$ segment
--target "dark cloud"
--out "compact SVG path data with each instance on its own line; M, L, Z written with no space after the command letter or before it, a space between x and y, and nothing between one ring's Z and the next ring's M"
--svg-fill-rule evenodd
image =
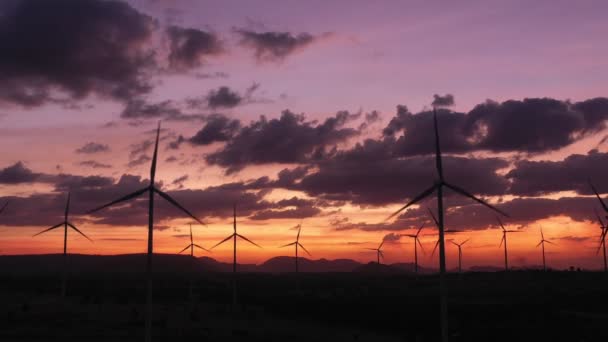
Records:
M608 181L605 176L605 169L608 164L608 153L603 153L593 150L586 155L574 154L569 156L561 161L529 161L525 160L517 162L514 169L510 170L506 176L512 182L510 193L523 196L537 196L562 191L574 191L580 194L592 194L590 186L588 182L592 180L598 191L608 191Z
M29 183L34 182L40 178L41 174L39 173L35 173L24 165L21 160L13 165L0 169L0 184L12 184Z
M259 32L243 29L235 29L234 31L241 37L241 45L254 49L255 58L259 61L281 61L290 55L300 50L321 39L330 35L330 33L326 33L318 36L314 36L308 33L302 33L295 35L289 32Z
M170 26L165 30L170 41L170 45L169 64L171 69L177 70L181 70L193 68L200 66L204 58L210 56L214 56L222 54L224 50L222 43L216 34L192 28L184 28L176 26Z
M188 180L189 176L187 175L183 175L175 179L171 182L171 185L177 186L178 190L179 189L185 188L184 187L183 183Z
M92 142L88 142L83 146L77 149L76 148L76 153L89 154L91 154L110 151L109 145Z
M171 100L167 100L154 103L150 103L146 100L141 98L134 98L127 101L125 106L120 116L125 119L135 120L142 119L161 119L175 121L198 121L202 120L206 117L201 114L190 114L183 111L179 104Z
M455 104L454 97L452 94L447 94L443 96L434 93L433 97L432 106L435 107L449 107L454 105Z
M375 206L393 203L405 203L414 196L427 188L436 179L435 170L435 160L431 157L414 157L399 159L378 160L373 158L373 153L361 153L354 156L351 152L337 154L332 160L318 164L318 170L302 178L299 184L292 188L303 191L309 195L334 200L346 201L364 206L371 205ZM499 158L480 158L444 157L443 163L446 180L454 183L477 195L498 196L505 194L508 188L508 181L496 172L509 164Z
M219 108L231 108L236 106L240 104L244 99L237 93L226 86L223 86L216 90L211 90L207 96L207 103L209 107L214 109Z
M271 163L296 163L303 162L323 153L324 149L342 142L358 134L357 130L343 127L347 122L353 118L353 114L346 112L341 112L319 124L312 122L308 122L303 114L295 114L289 111L284 111L279 119L267 119L263 116L257 121L253 122L249 125L241 128L227 143L224 148L207 156L206 161L210 164L220 165L227 168L227 173L235 172L248 165Z
M151 161L151 159L149 156L142 154L135 158L128 161L130 162L127 163L127 167L131 168L145 164Z
M92 160L87 160L85 161L80 162L77 164L81 166L90 167L96 169L107 169L112 168L112 165L108 164L100 163L96 161Z
M460 113L442 109L437 111L442 152L451 153L463 153L478 151L537 153L555 150L565 147L587 136L605 128L608 117L608 98L597 98L575 103L547 98L528 98L521 101L511 100L500 103L489 100L476 106L469 113ZM432 112L426 111L416 114L410 113L406 106L399 105L395 116L383 130L383 143L391 145L394 156L408 156L433 153L434 145Z
M147 43L156 25L153 19L136 11L126 3L117 1L98 1L60 0L54 1L19 0L2 2L0 6L0 46L4 47L0 58L0 101L27 106L38 106L48 102L61 101L53 97L57 89L68 96L62 100L81 99L90 94L122 100L147 92L152 88L148 80L149 72L154 64L154 53Z
M225 116L218 114L210 115L206 120L205 126L189 139L190 142L195 145L208 145L215 142L224 142L230 140L238 131L241 127L240 121L235 119L231 119Z

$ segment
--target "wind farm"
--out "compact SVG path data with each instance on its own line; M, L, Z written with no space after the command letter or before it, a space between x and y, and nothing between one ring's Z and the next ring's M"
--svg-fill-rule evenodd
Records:
M0 0L0 230L0 341L328 341L411 342L507 341L608 341L608 252L608 105L607 22L608 1L468 2L300 2L109 0Z

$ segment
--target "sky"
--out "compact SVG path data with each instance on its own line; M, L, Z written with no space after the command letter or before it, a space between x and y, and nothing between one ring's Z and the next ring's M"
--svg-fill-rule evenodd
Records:
M292 250L278 247L294 240L298 223L302 226L301 241L314 258L349 258L363 262L375 261L375 252L364 249L383 245L386 263L413 262L413 241L406 237L423 224L421 264L437 268L437 255L430 254L438 235L427 210L437 210L434 196L386 221L390 215L435 181L432 107L437 109L446 178L508 213L504 226L520 232L508 235L510 264L519 268L541 265L540 228L553 245L546 245L549 266L600 269L602 260L596 255L601 230L594 211L605 216L588 183L590 179L605 199L608 187L603 171L608 165L608 97L606 1L382 1L203 1L135 0L131 1L15 0L0 3L0 191L0 206L9 203L0 216L0 254L60 253L63 249L61 228L35 237L31 235L62 221L67 192L71 193L71 221L95 241L91 243L73 231L68 232L68 252L103 255L146 252L147 202L145 198L91 214L86 211L147 185L156 125L161 122L157 185L207 224L193 224L195 242L208 248L232 233L232 205L236 203L239 232L264 248L239 242L239 261L257 264L275 256L292 254ZM456 242L471 240L463 247L464 267L502 264L501 233L493 211L447 191L446 229L462 231L447 235ZM154 249L157 253L176 253L188 245L189 217L157 198ZM231 245L223 245L203 254L228 263L232 259ZM457 247L447 244L447 267L457 266Z

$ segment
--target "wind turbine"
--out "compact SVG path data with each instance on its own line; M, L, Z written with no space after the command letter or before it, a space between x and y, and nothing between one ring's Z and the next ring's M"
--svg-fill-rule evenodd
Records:
M608 227L602 223L601 222L602 222L599 215L598 214L598 219L600 220L600 224L602 227L601 245L599 246L603 246L604 254L604 268L605 272L608 272L608 268L606 262L606 247L605 242L606 236L608 233ZM608 220L608 207L604 201L603 201L598 192L592 183L589 180L589 184L605 212L605 216Z
M452 240L450 240L450 242L458 247L458 265L459 273L462 273L462 247L465 243L469 241L471 239L468 239L460 243L457 243Z
M444 178L437 120L436 109L433 107L433 118L435 138L435 149L436 169L438 178L433 185L412 199L405 205L387 218L387 220L394 217L407 208L417 203L437 191L439 241L439 247L440 253L439 257L440 275L440 308L441 330L441 341L448 342L448 319L447 296L447 285L445 279L446 270L445 259L444 222L443 193L444 186L461 195L468 197L481 204L503 215L508 216L507 214L475 196L467 191L453 184L446 182Z
M190 248L190 253L191 257L194 257L194 247L198 248L205 251L209 252L211 251L199 245L194 243L193 240L192 228L192 224L189 224L190 228L190 245L189 245L179 252L179 254L183 253L185 251Z
M237 268L236 270L237 264L237 237L242 239L262 249L262 247L250 240L244 236L237 233L236 216L236 202L233 206L233 234L232 234L212 247L210 248L213 249L218 246L231 239L233 239L233 273L234 277L233 284L233 305L236 305L236 274Z
M545 243L554 244L554 243L550 241L545 239L544 236L543 231L541 226L540 230L541 236L541 241L535 247L542 246L542 250L543 266L543 270L545 271L547 270L546 266L545 249Z
M500 218L501 217L496 216L496 218L502 230L502 238L499 247L501 247L504 243L504 255L505 271L508 271L508 263L507 244L507 233L517 233L522 231L514 230L507 230L504 226Z
M384 242L384 239L379 246L377 247L379 248L366 248L364 249L376 251L377 253L377 262L380 266L380 259L381 257L384 258L384 256L381 250L381 248Z
M299 272L298 261L298 247L300 247L310 256L312 256L299 241L301 229L301 224L299 224L293 228L297 228L298 230L297 234L296 241L293 242L279 247L281 248L291 246L295 246L295 268L297 274Z
M418 274L418 261L417 246L419 245L420 247L423 251L424 253L424 249L419 238L419 236L421 232L424 227L424 222L418 229L416 233L417 234L405 234L403 235L414 239L414 253L415 259L414 257L415 269L415 273Z
M600 243L597 250L596 254L599 253L600 249L604 249L603 250L604 272L608 272L608 268L606 254L606 236L608 232L608 227L602 220L599 214L595 211L601 230Z
M37 236L55 229L59 228L63 226L64 230L63 258L63 271L61 287L61 296L65 297L66 293L67 275L67 243L68 227L72 229L87 239L92 242L92 240L82 232L74 225L68 220L69 214L70 198L70 194L68 191L66 205L64 215L64 221L57 224L32 236ZM7 206L5 205L2 209Z
M433 213L430 208L427 208L430 215L435 223L438 228L439 226L439 224L437 219ZM435 253L440 243L439 237L432 251L431 256L431 257L434 256ZM446 234L459 233L463 231L459 230L446 230L445 233Z
M142 189L136 191L104 205L96 208L87 212L90 214L111 206L136 198L144 193L148 193L149 201L148 224L147 258L146 267L147 286L146 307L145 332L145 342L151 342L152 312L152 267L153 245L154 206L154 194L158 195L182 211L200 224L205 225L204 223L181 205L169 195L156 187L155 180L157 160L160 129L160 121L158 125L152 162L150 170L150 178L149 185Z
M190 222L189 226L190 230L190 245L189 245L179 252L179 254L183 253L185 251L189 248L190 248L190 253L192 264L192 271L194 271L194 264L195 266L194 259L194 247L196 247L200 249L205 251L210 252L210 251L199 245L194 243L193 240L192 228L192 224ZM191 301L193 297L193 281L191 277L189 285L189 297Z

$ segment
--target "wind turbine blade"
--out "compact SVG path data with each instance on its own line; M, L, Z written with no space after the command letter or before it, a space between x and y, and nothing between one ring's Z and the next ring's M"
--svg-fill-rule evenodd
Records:
M213 249L218 246L229 240L235 236L235 234L232 234L226 238L218 243L209 249Z
M280 246L278 247L280 248L296 245L297 243L298 242L293 242L288 244Z
M439 228L439 223L437 219L433 213L430 208L427 208L429 213L431 216L437 227Z
M69 209L70 203L70 199L71 195L69 191L68 191L66 204L65 211L65 219L67 220Z
M424 254L426 254L423 246L421 243L421 242L417 237L415 240L415 244L417 242L423 253Z
M605 226L601 218L601 217L595 208L594 207L594 212L600 225L600 227L604 228L603 227Z
M557 245L556 244L548 240L545 240L545 242L553 245Z
M433 249L431 256L435 256L434 255L439 245L439 241L438 239Z
M91 242L93 242L93 240L91 239L82 232L75 226L69 222L67 224L73 229L87 239Z
M385 221L389 220L410 206L418 202L431 194L437 187L436 183L433 186L424 191L414 198L404 206L391 215L387 218L386 217Z
M301 224L299 224L298 227L298 229L296 241L300 241L299 240L301 229Z
M376 251L378 250L374 248L365 248L363 249Z
M461 188L454 185L448 183L444 183L444 185L456 192L464 196L468 197L481 204L507 217L509 217L509 215L497 208L493 206L481 199L480 199Z
M433 108L433 120L434 124L435 142L435 150L436 164L437 174L438 172L439 179L443 181L443 175L442 162L439 135L437 117L436 110L437 109Z
M451 240L449 242L456 246L460 246L460 245Z
M4 205L3 205L1 209L0 207L0 213L2 213L5 209L7 206L9 202L10 201L6 201Z
M425 223L423 222L417 231L418 232L414 235L417 237L418 237L424 227Z
M497 222L498 220L499 225L502 229L503 231L507 231L506 230L499 216L496 216Z
M64 225L65 223L66 222L62 222L60 223L55 225L38 233L32 236L34 237L49 231L60 227Z
M544 240L544 236L543 231L541 226L540 231L541 235L541 239Z
M211 251L197 244L193 244L193 246L198 248L207 252L211 252Z
M254 245L260 248L262 248L261 246L257 244L245 237L239 234L236 234L237 236Z
M147 187L127 195L109 203L91 210L86 213L90 214L119 203L125 201L135 198L144 193L150 189L151 188Z
M195 220L199 223L206 226L207 225L195 216L189 211L182 206L175 200L166 193L160 190L153 186L153 190L162 197L169 202Z
M601 241L600 241L599 245L596 251L596 255L598 255L602 247L605 243L605 241L603 240Z
M461 245L461 246L468 242L470 239L471 238L467 239L459 245Z
M299 245L308 255L312 257L311 253L305 248L302 244L298 243L298 247Z
M191 245L189 245L186 247L177 254L180 254L182 253L191 247Z
M541 240L536 246L537 247L541 245L544 241L545 240Z
M385 241L383 240L377 249L379 250L379 248L380 250L383 245Z
M590 185L597 198L600 202L605 211L608 212L608 207L604 201L603 201L598 192L594 186L591 182L592 181L589 181L589 185Z
M190 224L189 223L190 237L191 244L193 244L193 240L192 225Z
M381 258L384 259L384 255L382 251L378 250L378 252Z
M158 149L160 131L160 127L161 123L159 120L158 125L156 138L152 161L151 165L150 174L151 175L150 179L152 183L151 185L153 186L155 177L157 161Z
M504 234L500 242L499 247L502 247L503 243L505 239L505 238Z

